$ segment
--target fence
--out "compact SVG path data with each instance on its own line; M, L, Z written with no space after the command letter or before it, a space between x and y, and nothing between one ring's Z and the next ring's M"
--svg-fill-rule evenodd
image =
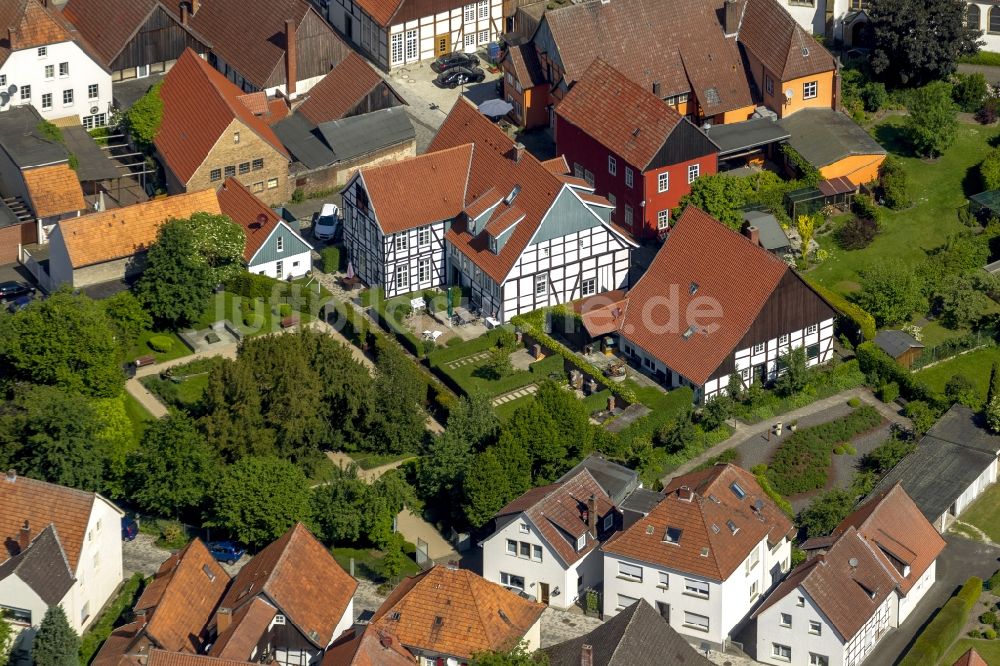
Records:
M995 346L998 332L997 327L986 327L959 337L950 339L932 347L925 348L920 356L915 359L911 366L911 370L918 370L958 355L980 348Z

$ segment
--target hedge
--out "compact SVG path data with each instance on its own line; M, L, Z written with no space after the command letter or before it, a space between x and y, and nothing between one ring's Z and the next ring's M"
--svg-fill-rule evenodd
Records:
M991 590L996 595L1000 596L1000 569L989 578L986 584L987 589Z
M763 471L755 472L755 477L765 494L791 519L794 515L793 508L789 501L774 489L766 474L766 464Z
M913 646L899 663L899 666L935 666L958 637L978 599L982 591L983 581L977 577L970 577L957 594L950 599L946 603L914 641Z
M876 324L873 316L855 304L838 294L800 275L805 282L832 306L855 324L864 340L874 340L876 333Z
M877 426L882 420L882 416L873 406L864 405L840 419L798 430L779 445L766 473L775 491L786 496L822 488L826 485L828 468L831 464L831 451L844 442Z
M172 350L174 345L174 341L171 337L164 335L155 335L150 338L147 343L155 352L166 353Z
M79 652L80 665L87 665L118 624L125 624L120 622L131 609L138 598L143 586L144 579L141 574L135 573L132 577L125 581L117 596L106 608L98 619L81 637Z
M859 367L866 377L868 385L872 387L879 387L889 383L895 383L903 397L909 401L916 400L921 400L926 402L934 408L945 408L951 406L943 404L942 397L930 389L927 385L920 381L907 369L903 367L881 349L872 342L864 342L855 349Z

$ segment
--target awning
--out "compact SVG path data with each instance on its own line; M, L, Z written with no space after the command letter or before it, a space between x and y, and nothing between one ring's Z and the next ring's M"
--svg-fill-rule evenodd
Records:
M786 140L791 136L778 120L768 117L764 117L731 124L713 125L704 132L720 148L719 157L721 158Z
M856 192L857 188L849 178L845 177L838 177L830 179L818 183L817 187L824 196L833 196Z

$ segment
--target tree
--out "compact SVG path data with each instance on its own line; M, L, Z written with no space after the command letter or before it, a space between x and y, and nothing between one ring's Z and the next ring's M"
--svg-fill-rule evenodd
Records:
M804 509L797 515L796 524L805 531L807 539L830 534L837 526L853 509L855 502L855 497L844 489L833 489L818 496Z
M12 625L5 619L8 611L0 610L0 666L7 666L11 650L15 636Z
M813 216L809 215L799 215L796 224L799 235L801 239L801 253L802 257L807 257L809 253L809 245L813 238L815 226L815 220Z
M130 458L130 471L131 497L141 509L156 515L179 517L187 515L202 506L220 472L217 454L196 427L191 418L182 413L175 413L150 425L143 436L141 446Z
M122 291L100 302L108 318L116 329L122 348L127 349L131 347L143 331L149 330L152 326L152 317L143 309L142 305L132 293L127 291Z
M665 423L655 435L655 443L665 449L667 453L677 453L682 451L692 443L696 435L692 419L691 409L677 416Z
M502 347L496 347L488 351L488 357L480 367L479 371L485 379L496 380L502 379L513 372L513 368L510 359L510 351Z
M160 94L162 81L153 85L144 96L139 99L124 113L123 124L141 150L148 152L152 151L152 145L162 121L163 109L163 102Z
M48 608L35 636L32 649L32 657L36 666L79 666L79 638L70 625L65 613L61 606L55 605Z
M1000 433L1000 395L993 398L986 406L985 415L988 428L994 433Z
M1000 189L1000 146L990 150L979 166L980 175L982 182L982 186L984 190L993 190Z
M909 203L907 175L900 160L892 155L887 155L879 169L880 176L879 181L880 196L884 205L894 210L905 208Z
M702 426L705 431L712 431L722 426L733 414L733 400L728 395L718 394L706 401L701 413L700 420Z
M862 458L862 469L873 472L880 477L890 470L907 455L913 452L916 448L915 444L911 439L894 436L874 449Z
M989 90L987 82L982 73L976 72L968 74L956 73L956 82L953 87L953 98L962 112L974 113L980 109Z
M906 127L910 143L918 155L929 157L939 156L951 146L957 136L958 124L957 116L958 108L952 100L950 85L942 81L936 81L914 91L910 95L906 120Z
M913 313L925 311L927 304L922 292L920 281L911 267L896 259L889 259L876 264L861 272L861 289L854 298L860 306L874 317L879 326L893 325L908 321Z
M112 498L123 498L126 493L126 478L129 473L127 461L129 456L137 447L137 443L133 424L126 410L124 394L113 398L98 398L90 400L97 423L94 439L95 450L99 452L104 464L102 490Z
M203 311L211 295L214 283L210 269L197 253L196 239L190 224L182 220L173 219L162 225L158 231L157 238L147 253L145 268L135 287L135 294L159 325L173 327L184 326L196 321Z
M476 456L466 475L464 487L465 493L464 511L469 524L474 528L482 527L494 516L496 512L512 499L511 485L508 479L508 466L503 464L495 451L495 447L491 447Z
M486 651L473 654L471 659L470 666L546 666L550 663L546 653L539 651L532 655L526 643L522 641L512 649L508 651Z
M225 215L215 215L203 212L196 212L183 222L190 227L194 240L194 249L197 257L210 268L213 282L220 283L244 271L244 253L246 241L246 234L242 228Z
M401 535L397 533L393 533L386 548L382 561L382 571L385 577L391 581L395 580L402 572L406 562L406 556L403 551L403 539Z
M976 276L968 275L955 275L944 280L936 297L938 308L940 310L942 323L949 328L956 329L974 327L982 318L994 302L984 292L980 281Z
M424 440L427 415L423 407L426 396L426 382L413 363L395 343L383 341L377 355L375 387L375 450L382 452L400 453L418 450Z
M734 401L739 401L742 399L744 391L744 386L743 381L739 373L734 372L730 374L728 381L727 390L728 396Z
M1000 397L1000 363L994 361L991 367L986 403L988 405L992 403L994 398Z
M783 353L779 356L778 365L782 370L776 381L776 389L782 396L790 396L803 390L809 381L810 373L807 363L805 348L800 346Z
M8 383L19 381L56 386L68 391L99 397L113 397L122 394L125 380L121 367L123 349L116 340L114 328L100 305L86 296L72 294L68 291L58 291L46 299L34 301L30 306L12 316L0 319L0 376Z
M873 0L866 9L871 20L873 49L870 59L872 70L886 80L911 86L945 78L953 72L959 56L975 54L979 46L979 30L965 26L966 3L956 0Z
M211 518L206 524L213 527L224 528L242 542L252 546L261 546L278 537L297 522L307 520L310 514L310 496L307 480L303 472L290 462L271 457L249 456L236 462L225 469L213 492Z
M965 376L960 374L955 374L945 383L945 395L951 403L959 403L971 408L978 408L980 400L978 393L974 384Z
M912 420L914 435L921 436L927 432L934 424L937 418L937 415L926 402L919 400L913 400L907 403L904 414Z
M782 180L775 173L764 171L745 177L737 177L721 174L714 174L700 177L692 183L690 193L681 198L679 207L683 209L688 205L696 206L733 229L738 230L743 222L742 208L749 203L766 203L761 199L767 199L766 195L782 185Z

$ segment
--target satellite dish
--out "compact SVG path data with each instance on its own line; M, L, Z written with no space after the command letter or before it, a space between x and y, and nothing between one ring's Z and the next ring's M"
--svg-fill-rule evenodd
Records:
M10 100L10 95L6 92L0 92L0 106L5 106Z
M850 558L848 563L852 568L856 568L858 566L858 562L857 558Z
M12 84L8 87L7 94L13 96L17 91L17 86L13 84Z
M786 99L787 100L791 100L793 97L793 90L790 88L784 91L784 95Z

